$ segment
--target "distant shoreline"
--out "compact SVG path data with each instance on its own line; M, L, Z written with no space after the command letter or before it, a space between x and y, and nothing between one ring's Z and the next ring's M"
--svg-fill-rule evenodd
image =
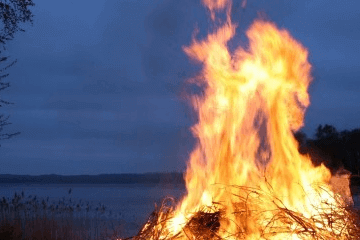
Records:
M46 184L181 184L185 184L183 173L175 172L170 173L155 173L133 174L111 174L89 175L54 175L56 174L34 176L30 175L22 175L4 174L0 174L0 184L13 183L23 183Z

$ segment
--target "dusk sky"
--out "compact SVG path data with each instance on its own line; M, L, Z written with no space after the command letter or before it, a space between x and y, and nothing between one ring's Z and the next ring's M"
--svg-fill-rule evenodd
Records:
M12 41L8 42L6 54L19 61L9 69L10 76L6 79L12 86L2 93L2 98L15 104L0 109L2 113L10 114L11 125L5 128L6 132L22 132L18 136L1 142L0 153L0 174L66 174L134 173L183 170L194 143L189 127L194 123L187 103L181 99L185 80L197 73L201 67L191 62L182 50L182 46L189 46L195 28L199 29L198 39L204 37L209 28L209 14L199 0L117 0L79 1L66 0L60 1L34 0L35 6L31 8L34 15L34 23L25 25L26 32L18 32ZM319 124L332 124L339 130L360 128L360 1L311 0L299 1L277 0L248 0L245 8L240 7L242 2L234 0L232 15L233 21L238 23L237 35L231 45L245 44L244 31L259 14L285 28L309 50L313 71L314 81L310 88L311 105L307 111L304 131L310 138Z

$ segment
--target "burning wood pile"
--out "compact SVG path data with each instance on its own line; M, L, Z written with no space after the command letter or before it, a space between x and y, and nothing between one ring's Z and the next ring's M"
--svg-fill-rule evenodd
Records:
M324 239L360 239L359 215L358 211L349 206L345 206L341 208L335 208L329 204L327 208L317 209L319 213L309 217L304 216L303 212L296 212L289 209L282 205L275 205L275 209L271 209L266 212L260 212L255 209L250 209L245 200L239 201L237 211L233 213L233 219L237 219L237 232L230 233L225 237L221 236L220 229L221 222L231 221L225 217L224 207L216 203L211 207L205 207L192 214L190 218L186 220L186 224L182 227L181 231L175 234L170 233L168 227L175 223L174 212L174 205L168 205L167 198L160 207L154 211L149 219L138 235L129 239L136 240L155 239L153 240L168 239L174 240L177 239L216 240L223 239L315 239L313 240ZM258 234L251 236L251 227L246 224L256 218L257 218L267 222L267 225L259 225L257 230ZM254 188L250 191L256 196L259 203L264 201L266 197L259 194ZM243 189L248 192L251 189ZM270 195L268 200L271 200ZM273 198L272 201L277 201Z
M285 30L277 28L275 24L257 19L246 32L249 41L247 49L240 46L233 53L228 50L227 43L234 37L236 26L231 20L231 0L203 0L203 4L210 10L212 20L217 27L204 39L200 41L194 39L191 45L184 48L185 53L192 59L202 64L203 68L201 73L191 81L203 87L205 94L191 98L194 108L198 115L198 121L192 130L199 142L190 157L185 177L187 190L187 194L177 206L171 199L165 200L161 206L155 211L134 240L179 239L269 239L277 240L290 239L360 239L360 229L356 212L351 209L351 195L337 193L337 189L330 184L332 175L324 165L315 167L309 157L299 154L298 145L292 133L303 127L304 113L310 102L307 90L312 79L307 50ZM225 10L227 16L225 21L216 18L216 11Z

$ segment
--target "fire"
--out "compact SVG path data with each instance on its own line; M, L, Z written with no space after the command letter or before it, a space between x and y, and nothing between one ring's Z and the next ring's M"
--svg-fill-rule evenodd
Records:
M202 64L203 68L196 80L198 84L204 86L204 95L195 97L192 102L198 114L198 123L191 129L199 142L190 157L186 174L187 195L173 211L171 217L155 228L161 229L162 233L154 239L169 239L174 236L178 239L206 239L191 234L191 222L197 219L204 222L207 216L215 219L216 225L206 226L220 238L230 239L310 239L314 232L331 239L342 239L339 234L346 220L342 219L340 223L333 219L324 219L323 216L334 211L340 212L346 204L334 192L329 183L331 176L330 171L323 165L315 167L309 158L299 154L297 142L292 134L303 126L305 109L309 106L308 87L312 80L311 73L311 66L308 60L308 51L285 30L278 28L272 23L256 19L246 33L249 40L248 48L239 47L231 54L226 44L235 36L236 25L231 22L230 13L231 2L224 0L202 0L211 13L211 19L215 19L215 11L226 8L228 13L226 22L201 41L194 39L190 46L184 48L185 53L192 59ZM200 210L206 215L200 217L196 215Z

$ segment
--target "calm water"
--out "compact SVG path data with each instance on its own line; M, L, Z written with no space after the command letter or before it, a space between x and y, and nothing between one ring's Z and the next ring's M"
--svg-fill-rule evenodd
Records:
M80 200L84 202L89 202L91 206L97 207L100 203L106 206L107 212L111 211L113 217L123 224L128 234L135 234L144 223L154 209L155 203L160 203L163 198L167 196L171 196L178 199L185 194L185 189L183 185L166 185L126 184L110 184L106 185L86 184L71 184L67 185L55 184L46 185L42 184L0 184L0 197L13 197L15 192L19 193L24 190L25 196L35 195L39 198L45 198L49 197L50 202L54 201L56 202L63 198L70 199L76 202ZM70 188L72 189L69 195Z

